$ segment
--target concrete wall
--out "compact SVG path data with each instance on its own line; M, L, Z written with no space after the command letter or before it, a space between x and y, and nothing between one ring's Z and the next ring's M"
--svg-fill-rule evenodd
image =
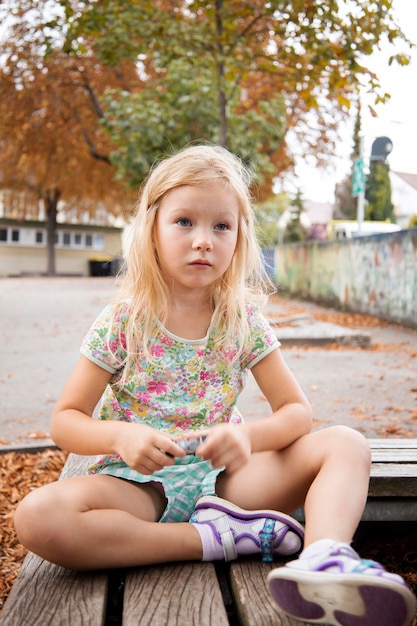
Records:
M276 278L278 285L291 295L327 304L357 312L366 313L409 326L417 327L417 228L388 234L367 236L343 241L332 241L282 245L275 249Z

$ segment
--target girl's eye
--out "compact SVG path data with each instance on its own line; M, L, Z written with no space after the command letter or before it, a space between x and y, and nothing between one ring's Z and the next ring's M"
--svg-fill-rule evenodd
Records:
M181 218L177 220L176 223L181 226L190 226L191 224L190 220L187 218Z
M230 228L228 224L224 223L219 223L221 224L217 224L216 229L223 231L227 231Z

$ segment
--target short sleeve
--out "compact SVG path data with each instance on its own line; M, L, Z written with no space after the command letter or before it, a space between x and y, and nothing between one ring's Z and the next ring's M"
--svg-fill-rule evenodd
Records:
M242 356L241 364L243 368L251 368L271 352L279 347L280 343L274 330L264 315L256 307L250 306L246 310L250 331L250 338L247 346Z
M126 357L126 335L125 331L127 322L127 306L108 304L97 318L85 336L82 343L80 351L82 355L102 368L113 374L120 370L124 365Z

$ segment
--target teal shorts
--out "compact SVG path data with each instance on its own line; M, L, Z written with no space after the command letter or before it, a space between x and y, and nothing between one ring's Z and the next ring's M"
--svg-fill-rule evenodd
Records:
M201 496L215 495L215 486L218 475L223 471L224 467L214 469L211 462L192 455L181 458L176 458L174 465L165 467L148 476L135 471L122 462L101 467L99 473L108 474L138 483L155 483L161 486L167 501L167 505L159 521L168 523L173 522L188 522L194 510L197 501Z

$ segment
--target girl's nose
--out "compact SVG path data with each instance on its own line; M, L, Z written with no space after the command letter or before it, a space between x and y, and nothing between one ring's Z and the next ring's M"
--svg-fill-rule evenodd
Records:
M208 251L212 250L213 246L210 238L207 233L202 233L200 232L195 238L193 244L193 249L198 250Z

